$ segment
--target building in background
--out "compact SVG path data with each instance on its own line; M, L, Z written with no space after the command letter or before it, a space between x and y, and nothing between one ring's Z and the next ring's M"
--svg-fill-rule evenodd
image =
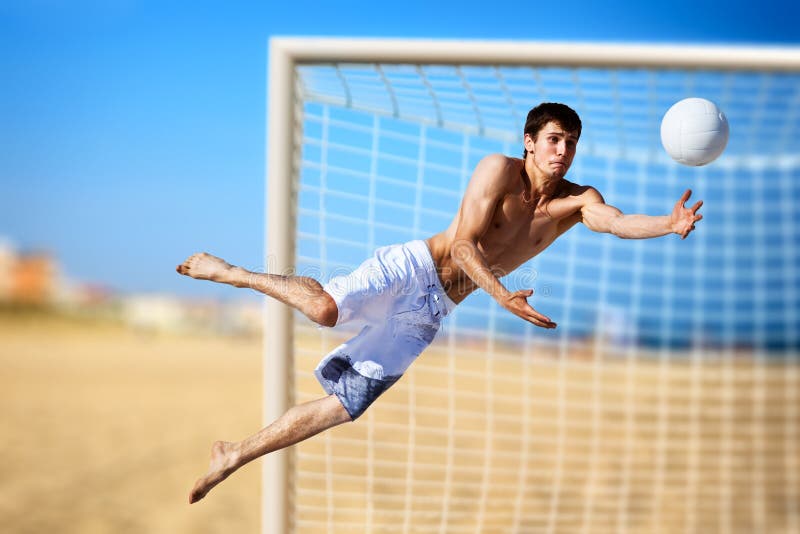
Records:
M223 302L211 299L189 299L167 294L121 294L106 286L92 282L76 282L63 275L56 257L48 251L20 252L12 242L0 236L0 304L12 308L34 307L53 310L63 314L98 319L111 319L139 332L152 333L168 332L197 334L198 333L253 336L261 333L261 300L240 299Z
M14 304L44 306L52 304L58 293L59 283L59 270L57 262L51 253L41 251L21 253L7 240L0 238L0 302Z

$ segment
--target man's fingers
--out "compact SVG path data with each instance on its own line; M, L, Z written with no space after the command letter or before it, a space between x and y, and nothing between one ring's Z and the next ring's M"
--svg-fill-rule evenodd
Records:
M536 310L527 303L524 310L528 316L533 317L539 320L546 322L551 322L549 318L545 316Z
M703 201L701 200L699 200L699 201L695 203L691 209L692 213L696 213L697 210L703 205Z
M526 319L533 324L540 327L548 329L552 329L556 328L556 324L551 321L544 321L537 319L533 317Z
M526 303L523 307L513 310L513 313L523 319L537 326L545 328L555 328L556 324L546 316L538 312L532 307Z
M538 318L534 316L523 317L524 319L533 324L540 327L545 328L554 328L555 324L550 321L545 321Z
M690 197L692 192L691 189L687 189L683 194L679 201L678 200L678 205L682 206L687 202Z
M529 318L534 319L543 323L550 324L555 324L549 318L540 314L536 313L529 315Z
M529 306L529 311L527 319L535 324L539 324L539 326L543 326L553 328L555 327L555 323L545 316Z
M533 295L534 289L527 289L525 290L518 290L513 293L512 297L523 297L523 301L516 301L509 299L509 306L507 309L521 318L539 327L551 329L556 327L556 323L553 322L547 317L538 312L524 300Z

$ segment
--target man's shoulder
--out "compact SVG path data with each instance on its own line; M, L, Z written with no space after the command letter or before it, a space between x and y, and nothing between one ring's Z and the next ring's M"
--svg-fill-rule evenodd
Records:
M563 184L561 188L561 197L565 197L578 198L586 202L592 202L603 201L603 197L597 189L592 186L578 184L565 179L562 180Z
M580 221L583 208L590 204L603 203L603 199L599 192L592 186L577 184L563 179L559 192L554 200L553 205L550 211L552 217L558 220L559 236Z
M485 184L490 184L494 187L507 188L519 175L521 167L520 160L497 153L488 155L482 158L475 168L474 178Z
M518 171L521 166L521 160L518 158L513 158L500 153L493 153L483 157L479 163L478 166L504 174L509 171Z

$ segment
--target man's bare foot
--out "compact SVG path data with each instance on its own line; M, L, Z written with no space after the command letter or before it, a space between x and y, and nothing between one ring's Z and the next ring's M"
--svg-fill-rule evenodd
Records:
M238 468L237 462L239 458L239 454L234 443L218 441L213 444L211 454L211 458L208 471L205 476L197 480L190 494L189 500L190 504L198 501L204 497L211 489L224 480Z
M176 272L199 280L224 281L225 275L234 267L222 259L204 252L202 253L197 253L191 256L181 264L176 267Z

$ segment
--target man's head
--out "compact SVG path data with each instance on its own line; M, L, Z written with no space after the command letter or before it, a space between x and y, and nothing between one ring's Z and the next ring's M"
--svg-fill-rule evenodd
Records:
M541 129L550 122L554 122L561 126L564 130L572 134L577 138L580 137L582 126L581 121L578 115L572 108L560 103L542 103L530 110L527 117L524 129L524 135L529 135L534 142L535 142ZM524 159L527 155L528 151L525 147L523 155Z

